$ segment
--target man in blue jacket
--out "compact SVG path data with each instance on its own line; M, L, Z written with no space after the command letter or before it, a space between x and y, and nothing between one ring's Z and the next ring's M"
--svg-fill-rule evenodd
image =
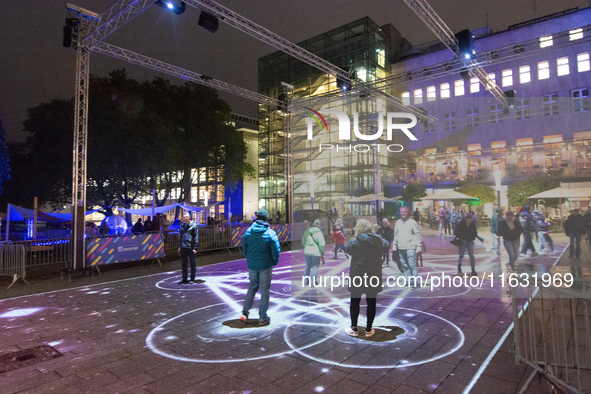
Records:
M195 282L196 268L196 258L195 256L197 252L198 242L198 227L196 223L191 220L191 216L189 212L185 212L180 226L180 237L179 252L181 257L182 269L182 279L178 284L191 284ZM188 282L188 265L189 261L191 268L191 278Z
M243 252L247 260L247 265L250 283L244 303L241 320L247 323L250 308L252 307L254 296L260 287L261 293L261 298L259 308L259 326L265 326L270 324L270 319L267 315L267 311L269 303L269 294L273 267L277 265L279 261L280 249L280 244L276 233L269 227L269 213L264 209L257 212L255 221L245 233L242 240L243 246Z

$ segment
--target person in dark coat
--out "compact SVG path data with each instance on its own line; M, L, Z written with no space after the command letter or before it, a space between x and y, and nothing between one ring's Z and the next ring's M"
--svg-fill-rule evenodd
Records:
M500 220L498 224L498 235L503 237L503 243L509 257L509 264L512 270L515 270L515 262L519 255L520 237L523 231L519 219L514 217L513 211L507 211L504 220Z
M573 209L570 216L568 217L564 227L565 233L570 239L569 254L570 258L574 257L579 258L581 253L580 248L581 236L585 231L582 215L580 214L578 209Z
M534 220L533 216L530 211L531 207L530 205L524 205L521 209L519 216L520 222L523 232L524 239L522 248L521 252L524 257L527 253L527 249L532 249L532 257L538 256L532 241L532 231L534 231Z
M413 214L413 219L418 223L419 223L420 217L419 207L418 209L417 207Z
M471 275L476 276L477 274L475 267L475 260L473 251L474 239L479 238L483 243L483 239L478 236L476 225L473 219L473 213L467 213L465 218L460 221L456 228L456 237L462 241L462 243L459 247L458 270L458 275L463 275L461 266L465 251L468 250L470 261L471 271Z
M351 316L351 327L346 329L346 334L355 337L359 336L358 327L358 318L360 310L360 303L362 294L366 294L367 308L367 323L365 329L365 336L370 337L376 333L372 327L376 312L376 308L377 294L383 290L382 269L382 257L384 252L387 252L390 246L389 242L377 234L373 233L373 226L368 220L362 219L357 221L355 232L357 235L356 239L348 241L345 247L345 252L351 256L350 270L349 273L350 280L348 289L351 294L350 314Z
M144 232L144 227L142 223L142 219L140 218L139 217L137 221L134 225L132 229L132 233L137 234L143 234Z
M198 227L196 223L191 220L191 216L189 212L185 212L179 230L180 234L179 241L180 242L179 249L182 267L182 279L178 284L191 284L195 282L196 268L196 256L198 245ZM191 274L190 281L188 281L188 265L190 262Z
M382 221L382 225L378 230L377 234L383 237L390 244L392 243L394 236L394 230L390 227L390 223L386 217ZM382 258L383 267L387 267L389 264L389 250L386 250Z

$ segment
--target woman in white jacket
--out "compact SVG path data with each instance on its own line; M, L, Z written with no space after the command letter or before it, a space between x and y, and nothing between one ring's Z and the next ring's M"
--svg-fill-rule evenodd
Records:
M304 274L304 276L310 278L311 281L310 286L315 286L318 273L318 269L321 261L323 261L323 255L325 247L325 240L322 232L319 228L320 222L317 218L306 230L303 235L302 244L304 247L304 255L306 263ZM304 284L305 286L308 282L305 278Z

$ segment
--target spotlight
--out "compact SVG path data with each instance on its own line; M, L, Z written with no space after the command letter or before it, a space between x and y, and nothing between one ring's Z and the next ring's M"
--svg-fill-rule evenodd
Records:
M476 51L473 50L475 39L474 35L470 32L471 31L467 29L455 34L455 37L458 41L460 55L461 53L465 59L468 60L472 59Z
M508 106L510 108L514 108L515 106L515 99L516 91L514 90L507 90L509 91L505 91L504 93L507 98Z
M169 10L173 12L178 15L179 15L185 12L186 6L184 2L180 0L159 0L155 3L159 6Z

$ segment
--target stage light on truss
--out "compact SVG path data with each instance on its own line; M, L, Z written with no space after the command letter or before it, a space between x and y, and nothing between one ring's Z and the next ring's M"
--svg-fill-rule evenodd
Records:
M180 0L158 0L156 3L157 5L173 12L178 15L179 15L185 12L186 6L184 2Z
M219 21L217 17L204 11L202 11L199 18L198 23L199 26L201 26L212 33L215 33L219 27Z

